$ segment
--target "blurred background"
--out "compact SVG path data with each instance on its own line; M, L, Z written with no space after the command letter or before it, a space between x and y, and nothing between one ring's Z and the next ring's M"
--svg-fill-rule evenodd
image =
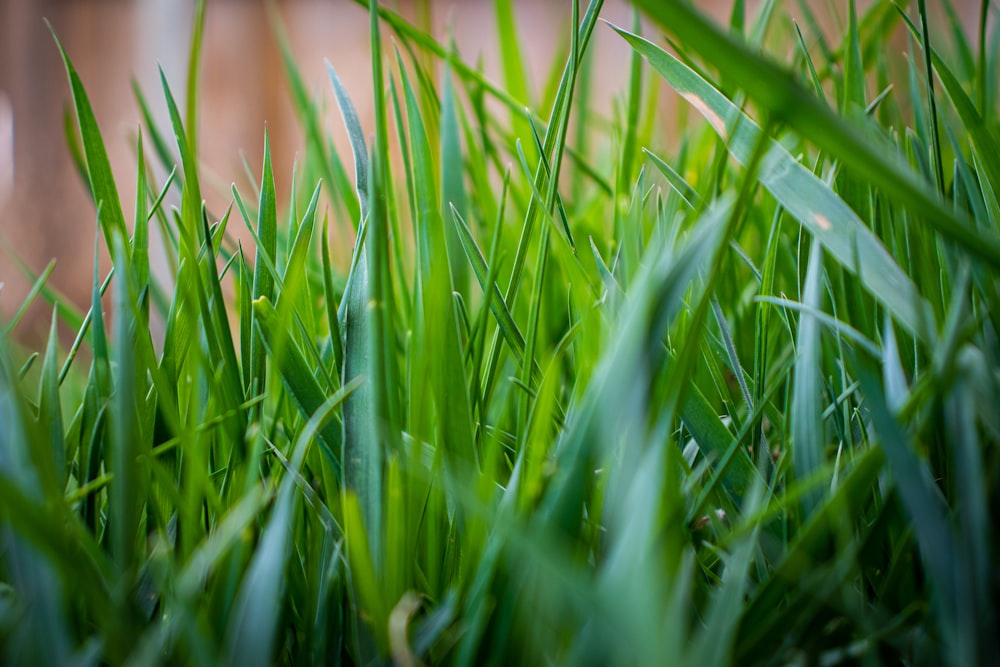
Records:
M162 67L182 108L194 0L0 0L0 284L0 317L8 318L20 305L31 283L13 257L19 257L32 272L41 272L52 258L58 260L49 284L77 304L89 302L95 228L95 213L65 145L63 116L70 102L64 67L43 18L51 22L86 86L106 143L125 211L132 209L134 186L134 146L140 115L131 89L133 80L143 89L162 128L168 124L156 67ZM323 59L333 62L353 98L366 131L370 131L371 105L367 11L351 0L287 0L268 3L255 0L209 0L201 78L199 126L204 179L214 187L205 193L211 211L226 209L234 180L243 192L250 192L243 159L259 174L265 123L270 135L280 198L288 192L293 163L304 142L291 106L271 17L279 15L310 89L331 99ZM482 62L489 78L500 80L493 0L435 0L416 7L412 1L395 3L402 14L429 27L441 41L453 36L466 63ZM520 35L534 87L541 87L566 30L569 0L526 0L515 3ZM623 42L602 25L595 34L597 81L609 83L596 93L595 103L608 111L626 76L628 51ZM20 324L19 338L32 337L47 329L51 310L40 305ZM813 0L835 34L840 30L848 0ZM625 0L607 0L602 16L627 27L632 12ZM722 18L728 14L733 0L711 0L697 3ZM974 23L980 0L955 0L971 27ZM349 155L347 140L338 121L332 128L340 150ZM797 2L786 0L785 9L794 16Z

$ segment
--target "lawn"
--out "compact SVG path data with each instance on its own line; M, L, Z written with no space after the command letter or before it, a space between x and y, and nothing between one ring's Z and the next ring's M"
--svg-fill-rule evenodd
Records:
M92 301L83 309L58 299L39 275L24 307L0 325L0 662L13 665L419 664L476 665L977 665L998 661L1000 445L1000 22L996 5L983 0L974 30L965 30L951 2L843 4L844 31L831 40L805 2L734 3L726 24L679 0L635 0L635 21L620 27L601 21L603 0L574 1L549 75L538 88L529 85L513 0L494 0L503 74L495 78L391 9L370 1L375 131L367 136L333 62L319 99L304 79L276 22L291 96L306 140L290 193L277 193L267 142L253 189L233 187L224 212L205 208L196 119L205 0L197 1L187 80L137 95L145 120L135 146L136 193L119 193L84 85L63 51L74 115L67 141L96 205L79 213L79 224L96 221ZM591 39L600 30L631 47L629 70L610 83L596 78ZM14 340L25 309L46 301L53 312L51 336L32 348ZM621 88L610 118L591 103L599 86ZM349 263L330 244L334 237L357 239ZM154 243L166 251L166 272L150 270ZM169 128L151 121L158 104L169 111ZM353 160L332 148L346 132ZM111 272L99 271L102 247L112 256Z

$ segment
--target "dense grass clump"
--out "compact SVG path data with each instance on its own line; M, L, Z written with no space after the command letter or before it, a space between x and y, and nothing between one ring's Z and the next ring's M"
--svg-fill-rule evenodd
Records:
M637 0L637 21L628 29L600 23L602 0L574 3L562 50L543 91L527 86L511 0L496 0L504 79L493 83L455 52L371 0L376 131L368 138L332 65L332 93L353 147L353 169L335 153L322 110L288 57L289 87L306 135L306 154L287 204L279 207L268 150L255 192L233 191L229 211L207 211L200 188L195 110L204 1L198 5L184 111L162 81L171 129L145 124L136 146L138 190L127 215L82 83L65 56L78 129L70 139L96 203L99 237L113 257L111 274L94 273L91 308L55 303L49 343L35 355L10 342L17 318L0 328L0 650L4 664L451 664L455 665L986 664L997 659L1000 343L1000 155L996 7L983 2L978 35L966 36L945 0L946 40L929 31L925 3L876 3L861 17L850 2L843 38L825 40L803 2L801 31L773 0L751 17L738 0L725 30L680 0ZM634 55L612 120L587 108L596 81L589 48L596 30L627 41ZM331 226L357 242L349 265L331 260ZM660 87L699 121L669 120L661 114ZM169 276L151 275L150 240L166 247ZM246 225L254 248L236 242L231 226ZM379 29L392 30L398 51L385 52ZM67 325L79 333L67 351L57 333ZM47 294L44 274L31 296Z

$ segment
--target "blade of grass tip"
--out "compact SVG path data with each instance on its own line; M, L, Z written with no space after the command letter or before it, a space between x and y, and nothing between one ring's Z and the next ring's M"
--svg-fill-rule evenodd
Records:
M595 263L607 293L615 299L619 299L624 293L610 269L609 269L601 256L592 236L589 238L591 248Z
M252 293L254 302L263 297L270 301L274 299L275 281L271 274L263 265L262 259L265 255L273 262L276 256L277 236L277 210L274 175L273 171L268 133L265 128L264 141L264 152L256 232L258 241L255 253L253 287ZM250 392L263 391L266 386L266 363L262 341L256 337L251 339L249 384L248 388Z
M109 226L104 236L110 248L112 242L111 229L126 236L125 218L121 208L121 203L103 140L94 113L83 85L62 44L56 35L54 28L46 21L63 61L69 81L87 165L87 171L91 190L95 201L104 213L104 222Z
M808 67L811 79L817 98L828 105L826 95L813 61L798 23L793 21L802 53Z
M60 317L66 325L73 329L79 329L85 316L83 312L72 303L72 301L46 281L41 286L40 293L49 304L57 307ZM7 256L17 267L20 272L33 284L38 281L40 274L32 270L21 257L15 254L11 255L8 251ZM7 329L6 324L2 328Z
M201 210L201 225L203 250L205 257L202 263L204 278L204 296L202 300L202 316L206 323L205 333L213 355L222 365L217 395L223 400L227 409L237 409L241 401L240 378L237 358L221 283L221 279L216 267L216 252L208 223L207 211L203 203ZM242 444L244 434L242 426L235 417L231 422L229 435L238 446ZM231 206L219 226L220 236L224 232L231 210ZM230 265L229 261L223 271Z
M822 416L821 393L822 378L820 328L819 321L807 311L803 311L800 315L797 335L792 397L789 413L792 432L791 451L796 477L800 480L806 480L825 463L825 430ZM823 251L819 241L814 238L811 247L802 299L805 306L817 309L821 308L823 274ZM806 517L811 514L821 500L822 490L817 489L802 499Z
M571 38L571 53L566 63L547 126L542 154L553 156L544 206L550 212L557 192L561 163L563 157L578 63L587 48L603 4L603 0L591 0L581 23L578 16L579 10L578 4L574 2ZM513 303L520 287L535 222L540 212L538 203L532 198L529 202L513 262L511 275L504 296L505 303ZM501 351L499 330L491 342L486 378L494 377ZM540 164L536 170L535 187L539 188L545 180L544 167Z
M450 68L445 68L441 110L441 166L440 173L442 193L441 199L442 209L440 214L443 220L449 214L449 205L454 205L461 215L465 215L467 203L464 180L463 157L455 97ZM464 257L457 231L453 225L445 225L445 238L453 288L466 302L469 298L469 269Z
M132 79L132 90L148 133L153 145L154 150L163 167L168 170L176 168L176 161L167 142L164 138L157 125L148 102L137 80Z
M86 163L86 159L84 155L74 113L73 113L68 106L63 109L63 129L64 139L74 166L81 181L88 188L88 193L93 199L93 193L90 188L89 178Z
M50 477L46 486L60 495L65 491L67 479L67 466L66 443L58 378L59 363L58 358L59 343L58 328L58 310L54 307L41 375L38 397L38 421L47 431L50 451L41 457L46 464L38 468ZM0 354L5 354L4 350L0 349Z
M194 245L198 233L200 212L202 204L196 156L191 152L187 142L187 136L179 110L162 67L159 71L162 88L167 105L177 147L180 155L183 174L181 214L182 225L180 229L181 249L189 254L191 261L195 261L197 254Z
M726 71L744 88L751 98L793 129L869 181L902 206L921 215L921 219L944 236L953 240L971 253L995 266L1000 265L1000 240L977 232L963 214L954 211L900 160L896 152L872 143L871 138L831 112L796 83L793 76L722 32L691 6L679 0L636 0L658 24L682 38L684 43L708 62Z
M296 301L302 302L303 296L300 292L307 286L307 263L314 233L317 209L322 188L322 183L318 183L315 188L301 220L294 238L289 245L290 251L283 275L283 286L281 291L278 295L276 308L281 312L286 308L289 313L295 311Z
M643 152L663 175L667 180L668 184L674 189L685 203L691 208L695 210L702 210L704 207L704 202L696 190L671 166L664 160L646 148L642 148Z
M770 147L756 176L785 209L825 245L827 250L847 269L853 271L860 265L866 269L859 276L862 282L912 334L924 341L930 340L929 326L932 321L930 307L921 297L918 288L899 267L876 236L864 225L855 212L822 181L797 161L776 141L769 139ZM633 47L641 50L655 69L701 113L726 142L727 149L740 164L747 164L760 137L760 128L710 84L665 51L645 40L615 28Z
M207 5L206 0L196 0L187 72L185 124L187 129L187 145L193 156L198 156L198 135L197 131L198 89L199 75Z
M811 34L815 39L820 48L823 57L821 62L830 63L835 61L835 56L826 41L823 30L817 17L814 9L808 0L796 0L796 5L804 18Z
M371 176L367 146L355 108L335 69L328 61L326 66L353 152L357 193L362 217L351 267L338 315L344 337L343 382L364 376L366 383L346 401L344 408L342 465L345 487L357 493L370 528L370 552L379 553L380 534L376 534L380 513L377 499L381 492L381 446L374 429L375 401L372 371L373 320L369 310L369 300L376 297L372 286L368 256L373 250L367 234L371 226L369 180Z
M467 385L454 303L448 251L443 220L440 215L441 203L432 189L435 176L429 141L412 86L400 59L399 66L402 79L413 160L414 194L417 207L417 237L418 269L425 340L420 343L424 352L437 362L435 371L430 378L445 447L458 464L468 465L473 435L472 416L468 398Z

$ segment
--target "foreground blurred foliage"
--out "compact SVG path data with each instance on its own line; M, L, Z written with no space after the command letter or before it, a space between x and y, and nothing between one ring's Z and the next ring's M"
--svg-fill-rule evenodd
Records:
M10 342L18 317L0 327L0 646L5 664L453 664L457 665L986 664L997 658L996 574L1000 423L1000 135L997 124L998 34L984 1L978 36L966 36L946 1L950 43L932 42L925 7L876 3L861 17L850 2L846 32L837 43L824 39L804 2L802 30L771 0L752 14L737 0L725 30L682 1L637 0L637 21L627 29L600 24L601 0L577 4L546 86L529 86L511 0L495 0L503 76L498 84L395 13L371 3L375 133L367 139L333 64L330 85L354 151L353 169L333 151L320 100L314 100L283 43L290 89L307 141L286 212L279 209L267 144L259 184L220 216L203 206L195 122L204 1L196 13L184 110L163 80L170 130L147 123L136 144L138 184L133 215L126 215L84 87L64 53L76 112L69 142L96 202L98 237L114 260L110 275L94 274L92 305L83 313L58 300L40 275L28 302L47 298L54 305L51 338L37 354ZM633 47L629 76L610 120L589 107L596 80L589 46L599 30ZM331 226L357 241L350 263L332 261ZM670 49L640 37L639 9L666 35ZM150 272L150 240L166 248L168 276ZM661 87L688 109L673 121L661 113ZM778 65L762 46L778 42L792 49L792 61ZM891 61L890 39L909 43L908 60ZM60 345L60 326L79 332L69 350ZM397 51L384 52L379 29L392 30ZM253 251L236 241L230 226L245 226ZM152 103L136 91L147 122Z

